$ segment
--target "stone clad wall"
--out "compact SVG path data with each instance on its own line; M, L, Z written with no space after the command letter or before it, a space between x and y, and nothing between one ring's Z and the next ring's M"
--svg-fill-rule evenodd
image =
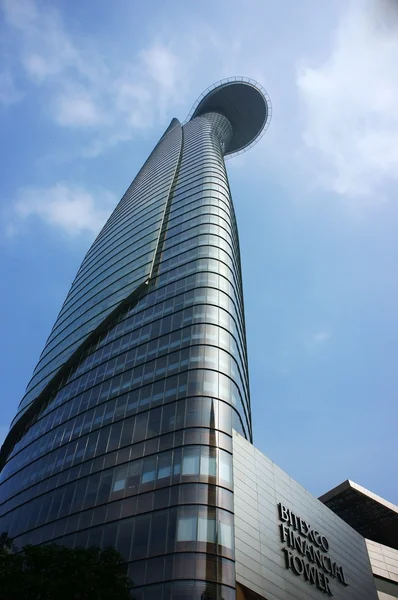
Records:
M370 540L366 538L366 543L373 573L376 579L376 586L378 590L379 600L389 600L398 597L398 550Z
M392 580L398 584L398 550L389 547L373 541L366 539L366 543L368 550L373 572L377 576Z

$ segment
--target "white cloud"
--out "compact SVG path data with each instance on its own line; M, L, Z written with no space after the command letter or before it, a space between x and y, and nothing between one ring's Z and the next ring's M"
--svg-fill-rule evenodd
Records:
M332 335L326 330L321 329L312 333L308 333L303 340L304 346L309 353L316 353L326 346L330 342Z
M193 99L205 87L215 79L231 74L231 55L240 58L239 47L223 41L204 23L195 22L195 27L187 27L178 33L167 27L141 48L134 48L129 55L129 48L124 41L124 56L130 55L128 60L114 57L119 52L112 48L107 52L98 47L98 40L68 31L56 6L31 0L1 0L6 22L12 34L12 46L13 62L18 60L30 83L46 96L45 114L62 127L87 128L90 135L84 145L79 144L79 153L84 156L95 157L106 149L160 124L164 126L172 114L180 114L183 106L185 114L187 98ZM30 94L34 88L30 86Z
M38 218L48 225L57 228L70 236L74 236L86 232L96 235L105 222L116 203L116 199L109 191L99 188L91 193L81 187L64 183L58 183L48 188L29 187L20 189L17 193L17 198L13 206L13 215L8 224L8 235L15 235L22 221L31 218Z
M17 29L24 30L38 17L36 5L32 0L19 0L17 3L13 0L2 0L3 7L7 23L11 25Z
M326 330L321 329L312 333L308 332L303 338L302 342L306 351L312 356L317 355L325 349L329 343L332 337L331 333Z
M110 57L105 57L85 39L75 39L66 31L59 14L54 7L41 7L32 0L24 0L20 3L12 0L3 0L3 9L8 26L18 35L17 51L23 68L32 83L45 88L50 109L47 113L57 124L67 127L96 127L91 144L81 152L86 156L96 156L107 147L131 138L135 132L148 128L171 112L171 108L183 102L184 82L186 78L186 70L179 52L158 40L154 41L137 53L128 63L119 61L114 65Z
M32 54L27 56L23 59L23 64L27 72L31 78L35 83L42 83L49 75L53 75L60 70L60 66L56 64L52 61L47 59L42 56L36 54Z
M363 2L352 0L334 36L332 49L328 58L318 66L301 65L297 75L297 83L306 113L305 145L318 153L323 164L322 183L342 195L355 196L374 193L386 180L398 179L398 68L398 16L397 5L394 0L367 0Z
M45 8L39 9L39 5L33 0L1 0L6 23L12 29L21 34L21 43L20 48L22 64L33 81L37 83L42 83L49 77L59 74L69 66L80 70L79 54L64 31L59 15L55 9L47 4Z
M65 93L58 96L55 103L55 119L60 125L77 127L82 126L96 126L107 122L107 115L101 110L92 97L84 90L80 91L73 89L68 89Z
M323 344L327 342L328 342L331 337L330 333L329 333L325 331L319 331L315 333L314 333L312 337L312 342L316 344Z
M142 57L144 68L146 68L151 77L158 83L161 88L175 92L177 83L179 78L179 61L175 55L169 50L160 44L156 44L151 47L143 51L141 55Z

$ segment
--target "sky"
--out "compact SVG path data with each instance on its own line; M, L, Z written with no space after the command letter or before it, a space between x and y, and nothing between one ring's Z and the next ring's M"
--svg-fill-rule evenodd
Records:
M4 437L83 255L174 115L183 122L197 97L211 84L228 76L241 75L255 79L267 90L272 102L272 121L263 139L251 150L226 162L238 220L242 259L255 445L313 494L318 496L347 478L398 504L398 366L398 281L396 276L398 199L398 3L394 0L334 0L330 2L279 0L204 0L200 2L115 0L58 1L42 0L0 0L0 147L2 171L0 182L0 251L2 335L0 339L1 371L0 442Z

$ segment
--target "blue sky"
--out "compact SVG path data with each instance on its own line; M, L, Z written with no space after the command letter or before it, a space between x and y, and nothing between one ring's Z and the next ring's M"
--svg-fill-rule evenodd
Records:
M211 83L234 74L254 78L266 88L273 103L273 119L265 137L250 151L227 162L239 223L243 264L255 445L316 496L348 477L394 502L398 502L397 466L398 446L398 366L397 198L398 148L398 9L394 0L336 0L332 2L247 0L204 0L200 2L115 0L57 1L2 0L0 23L0 112L2 177L0 181L0 266L4 288L0 298L2 316L0 438L4 437L47 337L77 269L93 238L173 116L184 120L197 96Z

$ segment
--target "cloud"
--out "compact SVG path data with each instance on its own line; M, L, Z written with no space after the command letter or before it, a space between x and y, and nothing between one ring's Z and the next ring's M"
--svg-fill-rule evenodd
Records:
M13 205L13 212L8 224L8 235L14 235L19 231L22 221L33 218L38 218L46 224L56 228L71 237L83 233L97 234L108 217L112 209L116 204L116 198L108 191L98 187L93 194L81 187L60 182L50 188L29 187L20 189L17 193L17 198Z
M19 0L18 2L14 2L14 0L2 0L3 7L7 23L17 29L24 30L37 18L38 14L36 6L34 2L30 0Z
M86 127L96 126L107 122L107 117L94 100L85 90L68 89L65 93L58 96L55 105L55 119L59 125L77 127L82 126Z
M330 54L319 66L301 64L297 73L297 84L306 115L304 138L305 145L317 154L322 164L322 183L336 192L346 196L356 196L372 194L387 180L396 180L398 176L398 68L398 4L393 0L367 0L363 2L352 0L335 33Z
M313 343L318 344L323 344L327 342L331 337L330 333L329 333L325 331L319 331L315 333L314 333L312 337L312 339Z
M175 55L160 44L156 44L148 49L142 51L141 56L144 66L154 81L158 83L160 87L172 93L176 93L176 87L179 77L179 61Z
M326 330L320 330L307 334L303 340L304 346L310 354L316 353L327 345L331 339L331 334Z
M11 37L9 52L30 83L28 93L45 94L45 116L61 127L85 130L84 144L80 139L76 153L80 156L93 158L119 143L143 135L153 127L165 126L171 115L187 111L187 103L215 80L229 75L247 61L241 57L240 47L234 38L234 44L220 38L206 23L196 20L194 24L184 21L184 28L166 27L157 29L156 34L138 48L130 41L124 43L122 57L118 46L112 45L105 53L97 38L70 30L63 21L56 4L40 3L33 0L0 0Z
M6 22L11 29L21 36L19 50L22 64L31 80L36 83L42 83L48 78L62 73L68 66L81 71L81 66L78 52L65 32L58 12L48 4L41 11L34 0L2 0L2 7Z
M131 139L135 133L151 127L171 113L173 108L184 102L184 92L187 88L187 69L181 56L180 49L157 39L152 41L127 62L113 60L111 55L103 55L94 44L90 46L90 40L74 37L67 32L60 15L54 7L41 7L32 0L17 1L3 0L2 4L6 22L15 35L15 52L26 75L32 84L45 90L49 109L46 113L60 126L78 128L91 128L94 132L90 143L80 151L83 155L93 157L119 142ZM187 52L190 44L185 45Z

